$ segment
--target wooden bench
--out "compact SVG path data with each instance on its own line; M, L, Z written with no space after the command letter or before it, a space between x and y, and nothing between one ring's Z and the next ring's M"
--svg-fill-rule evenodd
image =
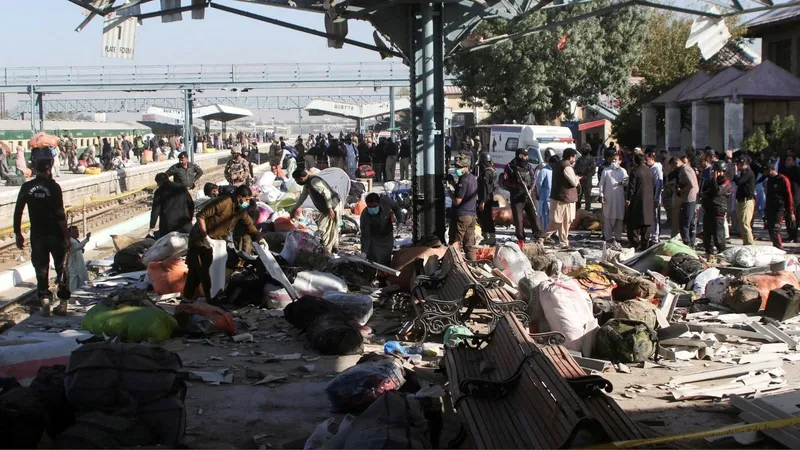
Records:
M423 342L429 334L442 335L449 326L463 323L461 315L462 306L475 295L475 281L470 274L458 244L454 244L449 247L441 259L439 270L434 276L417 275L412 290L412 302L416 317L402 329L407 333L413 329L414 334Z
M595 444L610 442L612 438L586 405L585 398L604 395L601 390L611 391L611 384L600 376L584 376L566 380L548 357L535 343L521 323L513 314L507 314L499 319L493 332L487 335L478 336L469 344L447 349L444 359L453 405L477 448L569 448L581 430L585 430Z
M528 308L528 304L524 301L518 300L502 286L506 283L498 277L484 277L476 275L474 271L470 270L470 275L475 279L477 304L485 305L491 316L490 330L493 330L498 320L505 315L511 313L515 315L526 327L530 325L530 317L527 312ZM492 261L466 261L467 267L479 267L487 263L491 268ZM468 309L464 315L464 320L468 319L473 311L476 301L468 305Z
M583 399L591 415L597 419L613 441L640 439L651 437L651 433L647 433L638 426L634 422L613 399L605 395L594 395ZM580 367L567 348L562 345L566 339L559 333L544 333L531 336L542 351L551 360L561 376L568 380L581 378L586 376L584 369Z

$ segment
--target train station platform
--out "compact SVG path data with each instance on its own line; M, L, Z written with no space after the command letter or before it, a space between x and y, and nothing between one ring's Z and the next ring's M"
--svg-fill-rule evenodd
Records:
M134 191L154 184L155 175L166 170L178 161L175 159L162 162L139 165L127 168L105 172L95 175L76 174L62 171L61 175L55 179L62 188L65 206L78 206L88 203L112 199L116 196ZM20 187L0 186L0 234L4 234L13 224L13 214L18 193ZM230 151L219 151L212 153L195 154L195 162L205 171L217 166L226 164L230 157ZM27 222L27 214L22 218Z

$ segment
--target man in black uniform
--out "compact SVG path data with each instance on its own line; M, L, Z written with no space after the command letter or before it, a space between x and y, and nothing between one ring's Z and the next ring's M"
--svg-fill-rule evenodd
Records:
M167 170L166 174L173 177L174 182L179 184L190 190L194 189L196 183L203 175L203 170L196 164L189 162L189 158L187 152L181 152L178 156L178 163L174 165Z
M494 201L493 197L495 188L496 178L496 174L490 153L486 152L482 152L479 156L478 193L478 215L479 223L484 235L484 240L481 241L480 245L485 245L492 246L496 245L495 230L494 220L492 214Z
M156 231L156 223L158 223L159 238L171 232L189 233L192 227L192 219L194 215L194 203L188 190L180 184L169 181L169 176L165 173L158 173L155 178L158 187L154 193L150 224L151 234Z
M515 159L507 164L503 174L503 185L510 193L510 198L513 220L516 232L516 237L522 245L525 241L524 215L527 215L528 220L531 225L534 239L538 238L538 235L540 231L537 225L532 198L529 193L534 183L533 170L528 160L528 150L525 148L517 148Z
M791 183L787 177L778 173L776 169L778 161L777 158L771 158L766 166L762 168L763 173L767 176L766 189L766 205L764 219L766 228L769 233L770 238L774 246L783 250L783 243L780 231L781 222L783 221L786 214L794 214L794 203L792 192Z
M718 252L722 252L726 249L725 228L725 219L730 203L730 198L733 191L733 182L727 178L726 174L728 167L726 162L718 160L711 165L713 173L711 179L704 182L701 194L701 200L704 212L703 219L703 240L707 259L710 263L715 261L714 255Z
M792 156L785 159L785 164L779 172L786 177L791 182L791 190L794 203L794 214L787 213L785 217L789 239L796 243L800 243L798 236L798 211L800 211L800 166L797 165L796 159Z
M42 306L43 315L50 315L50 302L54 298L49 288L49 273L50 257L52 257L57 276L61 276L64 269L65 257L70 248L70 238L67 227L61 187L52 178L52 159L40 159L35 162L36 178L21 185L16 203L13 226L16 238L16 247L22 251L24 244L24 238L21 230L23 210L27 204L30 225L31 261L35 269L37 284L37 293ZM62 301L53 312L60 315L67 315L67 301Z

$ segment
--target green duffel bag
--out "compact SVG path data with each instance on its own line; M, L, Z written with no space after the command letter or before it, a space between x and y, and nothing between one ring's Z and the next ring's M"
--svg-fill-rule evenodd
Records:
M596 333L592 357L609 360L614 363L623 363L642 362L647 360L655 354L658 343L658 335L650 326L643 322L624 319L612 319L605 323Z

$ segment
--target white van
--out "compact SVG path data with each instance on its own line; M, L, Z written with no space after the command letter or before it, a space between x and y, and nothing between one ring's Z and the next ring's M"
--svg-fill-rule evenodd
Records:
M490 151L506 151L515 152L517 148L524 147L529 149L529 153L535 153L531 150L540 149L543 154L546 148L552 148L555 154L560 156L566 148L575 148L575 142L570 129L566 127L538 125L492 125L490 138L488 144Z

